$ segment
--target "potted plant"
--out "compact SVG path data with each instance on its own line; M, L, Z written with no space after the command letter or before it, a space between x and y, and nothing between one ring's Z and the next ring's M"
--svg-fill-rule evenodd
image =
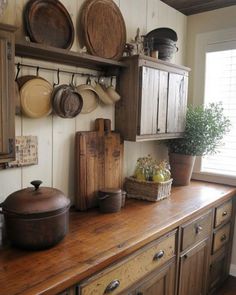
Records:
M179 185L188 185L190 181L196 156L201 156L217 153L217 147L220 145L224 135L229 131L230 124L230 120L223 115L222 103L211 103L206 106L201 105L194 107L192 106L188 107L186 117L186 127L184 137L167 141L167 145L169 149L169 158L171 169L171 173L174 180L172 184Z

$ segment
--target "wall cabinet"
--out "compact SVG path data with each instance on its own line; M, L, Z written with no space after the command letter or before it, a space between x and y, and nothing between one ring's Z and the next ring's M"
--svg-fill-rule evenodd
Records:
M0 24L0 165L13 159L15 155L14 147L15 143L15 123L14 94L15 89L14 86L14 35L15 27L7 25Z
M126 140L139 141L146 140L159 139L176 138L182 136L185 128L185 122L187 102L188 75L189 69L158 60L148 57L138 55L126 58L127 68L123 68L120 74L118 84L118 90L121 95L121 100L116 104L115 117L115 124L116 128Z

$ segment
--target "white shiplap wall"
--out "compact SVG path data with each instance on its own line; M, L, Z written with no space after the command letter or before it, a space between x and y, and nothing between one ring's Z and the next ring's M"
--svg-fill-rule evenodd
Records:
M0 171L0 202L4 200L10 193L21 188L28 186L31 180L36 179L41 179L45 186L52 186L60 189L73 200L74 182L73 184L74 172L74 136L76 131L89 130L93 129L93 121L98 117L110 118L114 128L114 106L99 106L94 112L84 115L80 115L73 119L63 119L56 116L48 116L47 118L33 119L16 116L16 135L34 135L38 136L39 148L39 161L38 165ZM126 23L128 41L135 36L137 28L139 27L142 35L155 28L163 26L173 28L177 32L179 39L178 45L179 51L174 57L173 62L180 64L185 64L186 48L186 40L187 18L185 16L158 0L116 0L115 2L120 8ZM125 142L124 174L129 175L133 173L135 163L138 157L146 155L150 153L155 157L161 159L166 156L166 148L158 142L151 142L139 143ZM7 9L4 14L0 19L1 23L13 24L19 27L16 38L21 39L24 35L22 24L22 11L26 0L9 0ZM65 5L71 16L75 27L75 36L77 31L76 24L79 10L84 0L64 0L60 1ZM35 64L42 66L53 67L58 68L58 65L18 58L22 63ZM52 83L56 80L56 75L50 72L40 70L39 74ZM60 83L69 83L71 78L70 75L60 74ZM71 50L77 51L79 48L79 41L76 36L75 40ZM21 75L36 74L33 70L23 68ZM80 70L75 68L61 65L60 69L67 69L73 71ZM85 79L76 77L76 83L79 84L85 83Z

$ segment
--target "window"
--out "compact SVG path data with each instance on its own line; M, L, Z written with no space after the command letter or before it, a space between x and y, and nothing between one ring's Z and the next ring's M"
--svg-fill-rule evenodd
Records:
M211 102L222 102L225 114L230 120L232 125L231 130L224 138L222 146L219 147L216 155L202 157L201 162L200 171L209 173L220 174L227 176L236 176L236 42L226 42L222 43L217 43L212 45L208 45L205 60L205 83L204 104L207 104Z

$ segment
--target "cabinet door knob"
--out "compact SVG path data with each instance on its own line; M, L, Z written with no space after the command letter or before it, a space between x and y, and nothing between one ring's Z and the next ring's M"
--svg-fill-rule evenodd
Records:
M220 239L221 242L225 241L227 237L226 234L223 234Z
M156 132L160 132L160 128L158 128L157 127Z
M164 255L164 251L162 250L161 250L155 254L153 258L154 261L161 259Z
M104 294L108 294L112 292L119 287L120 283L120 281L118 280L113 280L113 281L109 283L104 292Z
M226 211L225 210L222 214L222 216L227 216L228 212Z
M201 225L197 225L196 228L195 232L196 230L196 234L199 234L203 229Z

